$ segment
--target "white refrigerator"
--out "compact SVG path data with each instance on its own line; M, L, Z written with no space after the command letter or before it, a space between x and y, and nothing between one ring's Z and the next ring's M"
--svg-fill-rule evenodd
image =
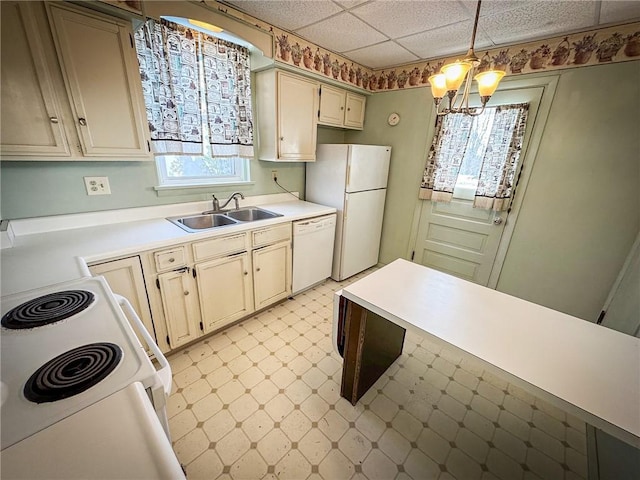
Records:
M334 280L339 281L356 274L378 263L379 250L391 150L390 146L343 144L319 144L317 148L315 162L306 164L306 188L305 197L308 201L337 208L337 215L333 263L331 276Z

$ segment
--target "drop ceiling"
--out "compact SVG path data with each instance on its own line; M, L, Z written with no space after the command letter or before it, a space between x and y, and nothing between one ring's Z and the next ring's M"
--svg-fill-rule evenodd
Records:
M476 0L229 0L221 2L279 28L285 30L369 68L383 68L435 58L465 53L469 46L476 6ZM483 0L476 40L476 50L520 43L640 20L640 0L578 0L570 1L548 0Z

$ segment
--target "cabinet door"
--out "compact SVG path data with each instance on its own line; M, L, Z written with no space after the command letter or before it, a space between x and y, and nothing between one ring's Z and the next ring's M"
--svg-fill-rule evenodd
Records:
M342 128L345 116L345 90L322 84L320 88L320 102L318 123L326 125L341 127Z
M196 271L201 313L205 332L209 332L222 327L234 321L250 314L253 310L252 280L249 253L243 253L206 262L196 265Z
M315 161L318 103L318 86L317 82L283 72L278 72L278 156L280 160Z
M125 24L89 14L80 13L61 5L50 5L50 15L56 48L69 94L75 122L85 156L104 157L145 157L151 159L148 149L146 116L130 27Z
M363 130L366 101L366 97L349 92L346 92L346 110L344 120L344 125L351 128Z
M124 296L131 304L138 316L142 321L152 338L155 338L154 327L149 306L142 270L139 257L136 256L119 260L93 265L88 268L94 276L101 275L105 277L109 285L114 293ZM132 326L140 341L149 354L150 352L147 344L134 325Z
M202 334L200 327L200 315L195 282L188 268L158 275L163 308L171 347L173 349L197 338Z
M10 2L2 1L1 6L1 55L2 61L0 95L1 120L2 126L0 135L1 153L5 155L18 156L45 155L53 157L69 157L70 152L64 130L60 108L62 101L68 101L58 96L46 59L43 41L37 21L36 6L26 2Z
M253 251L254 286L255 304L256 311L286 297L291 294L291 247L290 242L283 242Z

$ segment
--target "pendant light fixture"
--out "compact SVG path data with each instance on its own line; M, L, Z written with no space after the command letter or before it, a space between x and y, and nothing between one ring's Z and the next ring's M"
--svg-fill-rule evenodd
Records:
M504 70L490 70L474 75L474 71L479 66L480 62L474 51L474 46L481 4L481 0L478 0L470 47L463 61L458 60L441 68L441 73L432 76L428 79L437 109L439 108L442 99L446 94L449 99L449 106L437 114L441 116L450 113L462 113L472 116L481 114L484 110L486 104L497 88L500 81L505 74ZM474 108L469 108L469 97L473 78L478 82L478 90L482 104L482 108L479 112Z

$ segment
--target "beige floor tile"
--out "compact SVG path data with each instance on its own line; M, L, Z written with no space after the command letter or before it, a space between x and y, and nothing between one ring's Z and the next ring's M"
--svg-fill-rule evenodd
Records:
M269 465L274 465L291 449L291 442L287 436L279 428L275 428L264 437L257 443L257 450Z
M559 473L567 480L586 478L586 444L584 423L485 370L477 361L460 358L460 354L408 331L402 355L354 406L340 396L342 360L332 346L332 321L333 291L352 282L351 278L339 284L329 281L169 356L174 374L174 384L167 408L175 448L191 480L201 478L221 480L257 479L356 480L390 479L405 480L480 478L484 480L520 478L540 480Z
M371 480L384 480L392 478L395 478L398 473L397 465L392 461L379 449L373 449L362 463L362 472Z
M223 469L223 465L218 456L214 450L207 450L187 466L186 471L189 480L209 480L217 478L222 474Z
M229 474L235 480L261 479L267 472L267 464L256 450L249 450L231 466Z

